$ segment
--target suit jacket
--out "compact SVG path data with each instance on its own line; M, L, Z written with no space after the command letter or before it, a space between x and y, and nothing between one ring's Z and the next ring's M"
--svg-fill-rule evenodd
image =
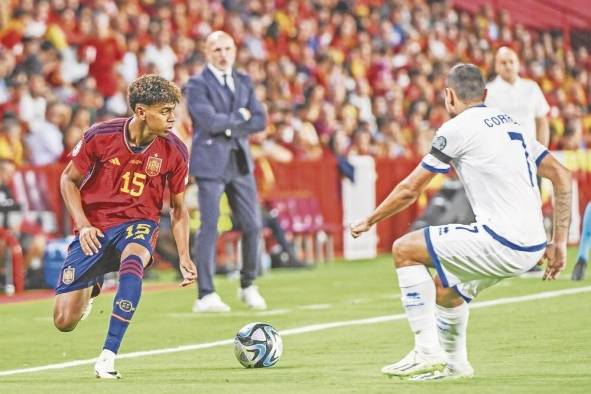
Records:
M217 179L221 177L228 162L232 148L238 145L245 163L245 171L252 172L254 168L248 141L248 135L265 129L267 118L264 108L256 98L252 82L248 76L233 70L232 74L235 87L233 104L224 89L209 68L205 67L203 72L189 80L184 89L189 111L193 125L193 137L189 173L199 178ZM243 107L248 109L253 116L246 122L238 110ZM228 138L224 135L227 129L231 129L232 137Z

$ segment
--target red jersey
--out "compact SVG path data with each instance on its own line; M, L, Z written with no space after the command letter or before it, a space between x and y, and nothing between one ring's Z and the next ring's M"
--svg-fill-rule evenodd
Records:
M139 153L134 153L128 142L127 131L131 118L118 118L93 125L84 135L82 139L72 151L72 162L81 173L86 174L80 190L83 210L92 225L102 230L118 225L131 220L148 219L158 222L163 203L165 187L168 182L171 195L183 192L186 186L188 174L188 150L178 137L171 133L165 137L157 137Z

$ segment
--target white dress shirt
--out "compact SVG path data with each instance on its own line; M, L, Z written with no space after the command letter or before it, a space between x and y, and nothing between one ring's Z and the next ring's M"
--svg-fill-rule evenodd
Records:
M532 80L517 77L512 85L499 76L498 76L487 85L488 93L485 102L487 106L495 107L509 115L522 126L523 130L535 138L536 136L536 126L535 119L545 116L548 114L550 108L539 86Z
M223 87L224 85L224 75L226 75L226 79L228 87L229 87L232 92L235 92L235 87L234 80L232 76L232 71L231 69L227 71L222 71L218 69L214 66L210 64L206 65L214 75L218 81Z

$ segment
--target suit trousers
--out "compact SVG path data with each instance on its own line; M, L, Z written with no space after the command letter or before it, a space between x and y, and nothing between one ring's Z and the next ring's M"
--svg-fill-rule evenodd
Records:
M216 244L218 236L217 226L220 213L219 205L222 193L225 191L235 220L242 234L242 256L243 260L240 279L241 287L245 288L251 285L256 278L260 265L259 241L262 227L262 222L255 180L253 173L245 173L239 166L240 154L233 149L222 179L197 178L198 190L198 197L201 220L201 226L196 235L196 241L194 245L194 255L196 259L198 275L198 294L200 298L215 291L214 283Z

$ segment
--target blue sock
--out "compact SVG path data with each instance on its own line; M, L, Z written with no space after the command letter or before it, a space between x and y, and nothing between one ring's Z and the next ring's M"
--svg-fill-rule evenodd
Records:
M578 251L577 261L581 260L587 263L589 254L589 251L591 247L591 203L588 203L584 211L582 227L581 234L581 238Z
M108 334L105 341L104 348L117 353L126 330L137 307L141 296L144 268L140 258L135 255L130 255L121 262L119 273L120 274L118 290L114 300L113 311L110 320Z

